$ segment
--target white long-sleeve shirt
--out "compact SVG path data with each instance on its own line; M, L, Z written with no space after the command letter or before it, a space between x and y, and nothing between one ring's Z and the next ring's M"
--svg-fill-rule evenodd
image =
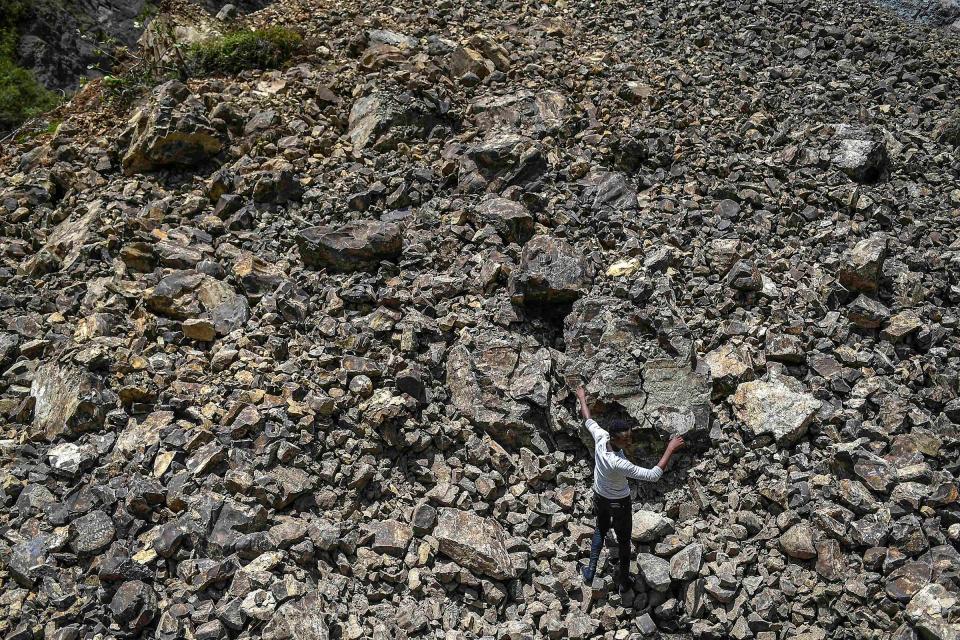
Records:
M622 451L613 452L607 447L611 435L599 426L597 422L592 419L587 419L585 425L594 439L595 445L594 491L605 498L612 499L620 499L629 495L628 478L650 482L657 482L662 477L662 469L658 466L649 469L638 466L629 461Z

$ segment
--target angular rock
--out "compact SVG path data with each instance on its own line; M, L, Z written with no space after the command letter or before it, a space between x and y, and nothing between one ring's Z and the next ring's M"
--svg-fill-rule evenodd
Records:
M644 543L656 541L673 532L674 530L674 524L672 520L657 512L645 510L634 510L632 525L631 537L633 541Z
M788 446L794 443L805 434L810 423L821 406L821 402L809 394L797 389L795 385L789 385L782 379L767 381L754 381L741 384L730 400L737 417L754 436L770 434L780 446Z
M106 415L116 399L97 376L73 367L49 363L42 366L36 371L30 391L31 396L35 399L34 417L29 433L31 438L52 441L66 435L75 436L101 427L104 423Z
M385 553L397 556L403 556L413 536L413 529L408 525L395 520L386 520L372 523L366 527L375 534L371 549L378 553Z
M553 359L549 350L518 339L513 334L492 332L481 332L470 340L457 343L448 354L446 383L449 388L453 405L458 411L501 443L512 448L522 445L532 445L541 450L547 451L545 427L549 421L548 413Z
M669 591L671 583L671 566L670 562L649 553L637 553L637 562L640 574L643 578L647 585L656 591L664 592Z
M878 301L861 294L847 307L847 315L851 322L862 329L874 329L878 328L888 320L890 316L890 312L888 308Z
M886 147L883 142L873 139L869 132L847 125L836 125L835 130L834 149L831 159L832 163L845 173L853 180L860 183L872 183L880 179L885 172L889 161Z
M149 105L131 117L129 128L120 137L131 140L122 158L123 171L128 175L170 166L188 166L196 164L218 153L223 145L216 130L212 128L203 104L187 87L177 80L170 80L154 89Z
M573 247L563 240L548 236L535 236L524 245L519 266L512 272L510 282L510 291L514 301L519 304L551 304L572 302L586 293L592 277L592 272L584 257Z
M421 97L410 94L396 94L389 91L380 90L358 100L353 105L349 113L348 134L355 151L370 146L382 151L392 149L400 142L424 137L445 120L445 110L442 104L436 104Z
M70 525L70 548L78 555L85 556L94 555L106 549L113 540L116 533L113 521L107 514L100 510L94 510L87 514L79 517L72 521Z
M855 291L868 292L876 291L887 251L888 239L885 233L875 233L860 241L845 253L839 273L839 280L843 286Z
M500 525L494 520L478 516L470 512L444 507L439 510L438 524L432 535L439 541L439 551L458 564L470 570L498 580L507 580L515 577L515 571L505 545L505 535Z
M805 523L801 523L793 526L781 535L779 539L780 547L789 557L801 560L805 560L813 558L817 556L817 550L814 543L814 531L810 525Z
M186 270L174 272L166 276L154 287L144 292L143 297L148 308L155 313L179 320L195 319L202 314L214 327L218 335L225 335L231 331L244 325L249 317L249 306L245 298L237 293L228 283L205 274Z
M398 224L369 221L351 223L338 227L321 226L304 229L297 236L297 244L302 259L307 266L345 272L369 269L376 269L380 262L397 258L402 251L403 239L402 229Z

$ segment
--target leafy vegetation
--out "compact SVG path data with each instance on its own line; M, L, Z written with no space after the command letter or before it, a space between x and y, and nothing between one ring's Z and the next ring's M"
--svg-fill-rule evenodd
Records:
M30 71L19 67L15 61L15 53L19 37L17 27L26 14L27 6L23 0L0 0L0 131L12 129L28 118L35 116L56 106L58 99L56 95L39 84Z
M184 47L175 43L168 25L156 19L151 25L155 32L156 44L120 73L103 77L102 83L104 94L108 101L119 104L128 104L155 85L172 78L184 79L219 74L231 74L247 69L269 69L281 67L301 48L302 38L296 31L280 27L249 31L236 31Z
M293 30L281 27L272 27L261 30L247 31L238 31L191 45L184 55L188 74L194 76L224 73L236 73L246 69L269 69L281 67L300 49L302 42L301 36Z

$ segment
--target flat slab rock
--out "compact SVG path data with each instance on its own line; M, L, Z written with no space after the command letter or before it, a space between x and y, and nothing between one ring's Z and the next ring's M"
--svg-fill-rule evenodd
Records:
M452 508L441 508L439 513L437 526L433 533L439 542L439 551L466 569L500 580L508 580L516 575L505 543L506 536L501 526L495 520L479 516L473 513Z
M802 392L782 381L753 381L740 384L730 400L736 416L754 436L771 435L779 445L786 446L794 443L805 434L816 412L821 407L821 402L808 393Z
M326 268L334 271L349 272L376 268L382 260L388 260L398 257L402 250L403 235L402 228L398 224L373 221L361 221L339 226L318 226L305 229L298 234L296 240L301 257L307 266L317 268Z

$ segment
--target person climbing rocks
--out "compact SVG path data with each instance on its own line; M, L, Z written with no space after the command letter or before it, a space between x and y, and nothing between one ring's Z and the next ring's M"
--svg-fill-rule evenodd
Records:
M576 391L585 425L595 441L593 492L596 526L592 540L589 563L582 571L585 582L589 583L593 581L605 537L612 525L618 543L619 575L619 591L622 596L631 590L632 582L629 571L632 518L632 508L628 478L655 483L660 479L673 454L684 445L684 439L678 436L671 438L659 462L652 468L645 468L635 465L627 459L623 450L630 447L632 436L629 423L621 420L612 422L606 431L592 419L583 386L579 386Z

